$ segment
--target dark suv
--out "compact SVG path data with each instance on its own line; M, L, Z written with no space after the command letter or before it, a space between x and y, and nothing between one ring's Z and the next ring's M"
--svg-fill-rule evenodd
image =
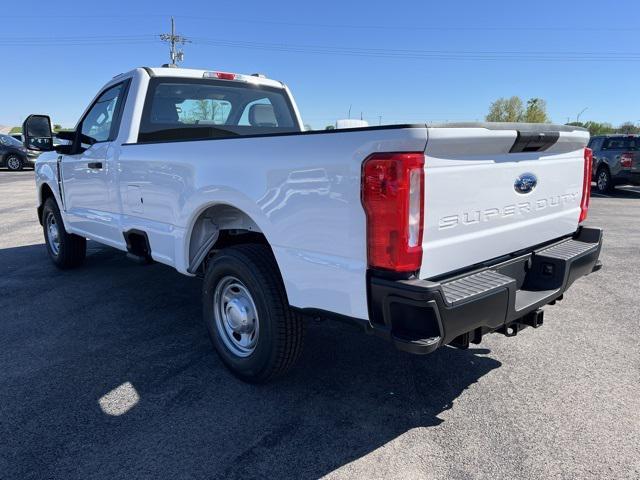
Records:
M593 150L593 180L595 180L598 192L603 193L610 192L617 185L627 184L640 185L640 135L621 135L592 136L588 146Z
M23 170L21 169L26 166L33 167L35 163L35 159L37 155L27 150L23 145L23 144L11 136L2 134L0 134L0 167L5 167L13 171Z

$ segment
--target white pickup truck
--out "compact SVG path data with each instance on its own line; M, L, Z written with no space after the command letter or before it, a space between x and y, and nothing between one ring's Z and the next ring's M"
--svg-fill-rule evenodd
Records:
M73 132L58 134L69 144L53 146L49 116L32 115L24 122L25 142L28 148L56 151L41 155L36 164L38 211L49 255L58 268L76 267L84 261L87 239L119 249L140 262L161 262L184 274L203 277L203 314L214 347L230 370L246 381L265 382L289 370L301 352L305 316L355 321L367 331L389 339L401 350L426 354L445 344L465 348L492 331L512 337L525 327L542 325L542 306L558 301L574 280L600 268L601 230L580 225L587 215L590 193L591 163L588 132L577 127L524 124L485 124L403 125L306 132L292 95L283 83L258 76L188 69L136 68L109 81L88 106Z

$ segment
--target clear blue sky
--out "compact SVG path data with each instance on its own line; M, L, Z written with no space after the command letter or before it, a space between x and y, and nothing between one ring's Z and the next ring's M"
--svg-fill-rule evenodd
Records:
M140 2L112 0L100 2L29 2L28 10L19 2L2 6L0 37L3 58L0 69L0 125L19 125L28 113L49 113L54 121L70 128L99 87L114 75L137 66L158 66L168 60L167 47L152 36L169 30L169 15L175 15L178 32L195 40L186 46L184 66L248 73L261 72L287 83L296 97L305 121L317 129L346 116L351 104L353 118L362 114L374 125L382 114L382 123L482 120L493 99L503 96L540 97L546 99L552 121L564 123L588 106L581 120L640 123L640 1L565 0L525 2L511 1L322 1L168 1Z

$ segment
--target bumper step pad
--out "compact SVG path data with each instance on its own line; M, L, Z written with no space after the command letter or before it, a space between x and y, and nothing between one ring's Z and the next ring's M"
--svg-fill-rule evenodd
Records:
M473 297L484 294L494 289L503 287L516 281L512 278L491 270L487 270L472 275L448 282L442 283L442 290L446 300L449 304L454 305L460 302L466 301Z
M568 241L558 244L552 246L536 252L537 255L547 257L554 258L560 260L567 260L587 252L590 250L594 250L598 248L598 244L589 243L573 240L568 240Z

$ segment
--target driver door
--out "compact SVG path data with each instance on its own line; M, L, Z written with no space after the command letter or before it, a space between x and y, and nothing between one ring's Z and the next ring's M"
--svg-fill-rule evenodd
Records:
M60 161L64 188L65 204L68 221L74 232L115 246L125 243L119 225L115 196L114 180L116 176L112 144L118 134L121 115L128 87L128 80L107 88L99 95L78 125L74 154L60 156Z

